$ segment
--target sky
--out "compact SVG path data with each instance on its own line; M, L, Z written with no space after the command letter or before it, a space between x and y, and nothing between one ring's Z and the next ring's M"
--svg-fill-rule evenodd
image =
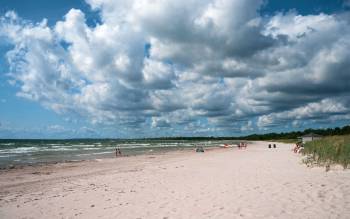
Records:
M313 128L324 128L349 125L350 117L350 1L346 0L183 0L174 1L168 0L55 0L51 1L41 0L24 1L20 0L0 0L0 138L131 138L177 136L240 136L255 133L283 132Z

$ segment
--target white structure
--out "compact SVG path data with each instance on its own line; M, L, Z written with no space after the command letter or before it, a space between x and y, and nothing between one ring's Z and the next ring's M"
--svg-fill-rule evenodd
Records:
M310 141L317 140L322 138L322 136L312 133L305 135L300 137L300 138L302 141L302 143L305 143Z

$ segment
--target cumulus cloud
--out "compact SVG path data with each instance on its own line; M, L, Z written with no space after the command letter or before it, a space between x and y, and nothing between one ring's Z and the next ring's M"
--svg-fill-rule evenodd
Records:
M274 126L278 126L286 122L291 121L293 125L299 124L301 121L330 119L333 116L340 116L338 115L348 116L349 112L350 112L349 107L349 102L344 104L344 100L338 99L337 100L331 99L325 99L319 102L310 103L304 106L296 108L286 111L273 113L259 117L258 122L258 127Z
M10 70L9 78L20 88L17 95L38 102L60 114L80 116L96 124L116 126L129 131L142 130L147 135L162 129L174 130L172 134L180 134L188 131L205 133L241 132L252 131L257 127L271 127L289 123L296 126L303 120L318 120L347 118L349 114L350 70L350 15L345 12L337 14L301 15L291 12L262 16L258 13L264 2L260 0L193 0L185 1L153 0L123 1L101 0L86 0L92 9L99 12L102 21L94 26L87 25L84 13L78 9L70 9L62 20L49 27L45 19L39 23L23 20L14 12L8 12L0 19L0 36L15 47L7 53Z

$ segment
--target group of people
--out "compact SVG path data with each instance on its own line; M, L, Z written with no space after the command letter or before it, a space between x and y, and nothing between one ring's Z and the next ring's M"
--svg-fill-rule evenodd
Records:
M301 142L297 142L299 143L296 143L296 145L293 149L294 153L298 153L302 152L303 148L304 150L304 146Z
M116 157L121 156L122 156L122 155L121 151L119 147L116 147L115 151L115 155Z
M238 145L238 149L242 149L245 148L246 150L247 146L247 143L245 142L240 142Z
M273 147L270 143L268 146L268 148L273 148L271 147L276 148L277 148L276 144L273 144Z
M204 152L204 150L203 146L197 146L196 151L197 152Z

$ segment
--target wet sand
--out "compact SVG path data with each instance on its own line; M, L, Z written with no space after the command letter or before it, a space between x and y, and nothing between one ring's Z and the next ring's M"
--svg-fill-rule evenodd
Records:
M291 152L292 145L277 143L277 149L267 149L268 142L253 142L245 151L232 148L211 150L204 153L189 151L170 152L165 154L116 158L74 163L64 163L0 171L0 218L347 218L350 214L350 171L336 169L326 172L324 168L307 168L301 161L301 156Z

